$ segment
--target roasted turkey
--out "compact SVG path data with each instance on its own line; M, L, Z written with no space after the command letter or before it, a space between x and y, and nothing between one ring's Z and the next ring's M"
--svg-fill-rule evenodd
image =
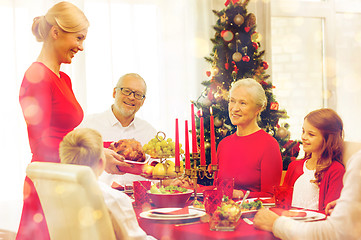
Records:
M145 160L145 154L140 143L134 139L123 139L116 142L114 142L108 147L124 157L127 161L128 160L139 162L144 162Z

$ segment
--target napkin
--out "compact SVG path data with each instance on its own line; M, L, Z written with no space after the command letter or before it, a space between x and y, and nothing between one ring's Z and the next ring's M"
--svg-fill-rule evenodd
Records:
M113 182L111 186L113 189L120 190L124 190L124 186L121 185L116 182Z
M292 217L306 217L307 215L307 213L303 211L297 211L287 210L279 208L271 208L272 211L281 216Z
M174 210L172 211L166 212L156 211L158 210L151 211L151 213L156 214L171 215L176 215L189 214L189 209L187 205L186 207L185 207L181 209Z
M275 203L275 202L274 198L258 198L255 200L259 200L263 203Z

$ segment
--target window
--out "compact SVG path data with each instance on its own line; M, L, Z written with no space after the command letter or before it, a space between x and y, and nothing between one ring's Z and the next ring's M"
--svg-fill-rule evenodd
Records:
M360 72L358 68L359 56L361 45L361 36L359 32L361 16L361 3L356 0L338 0L312 1L290 0L285 1L275 0L271 3L272 73L272 80L276 87L274 92L282 108L286 109L290 117L286 122L290 123L291 137L299 140L304 116L310 111L323 107L328 107L337 111L344 121L345 139L352 141L361 141L361 130L357 127L361 114L356 108L361 102L361 98L358 93L361 89Z

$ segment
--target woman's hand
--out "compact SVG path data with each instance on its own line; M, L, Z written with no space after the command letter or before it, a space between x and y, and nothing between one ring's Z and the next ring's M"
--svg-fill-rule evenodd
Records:
M326 205L325 212L328 217L332 212L334 209L336 205L336 201L338 200L333 200L335 201L330 202Z
M272 211L267 208L263 208L259 210L255 216L254 221L254 226L259 229L268 231L272 232L273 225L276 220L278 219L279 215L278 215Z
M107 148L104 148L105 155L106 159L106 162L105 171L112 174L117 174L121 175L126 173L120 170L120 169L124 170L125 169L126 171L126 168L132 168L132 165L128 164L129 163L124 162L124 157L118 154L112 150Z
M244 197L244 193L240 190L238 190L234 189L233 192L233 198L236 199L242 199Z

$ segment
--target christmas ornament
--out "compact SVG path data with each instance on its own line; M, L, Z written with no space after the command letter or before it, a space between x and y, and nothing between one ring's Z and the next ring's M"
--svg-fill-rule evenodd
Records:
M257 32L256 32L252 34L251 37L251 41L254 42L258 43L259 42L262 40L262 35Z
M221 35L224 40L224 41L229 42L233 40L234 36L233 32L232 32L228 30L223 30L221 33Z
M242 57L242 61L247 62L248 62L250 61L250 57L247 55L246 55Z
M228 70L229 70L229 63L227 61L225 64L225 69Z
M250 27L246 27L244 28L245 32L249 33L248 32L250 31Z
M239 69L238 68L236 64L235 65L235 61L232 61L233 65L233 69L234 68L232 73L232 75L234 71L237 75Z
M228 131L228 130L224 128L220 128L218 131L222 137L225 137Z
M278 102L271 102L270 105L270 110L278 110L279 109L279 105Z
M227 21L228 19L227 15L226 14L225 12L221 17L221 23L223 23Z
M200 108L196 113L196 114L198 118L202 117L202 111Z
M289 133L289 132L285 127L282 127L278 128L276 132L276 136L283 139L284 138L288 137Z
M256 51L258 48L258 44L254 42L253 41L252 45L255 49Z
M255 14L251 13L249 13L246 18L245 23L246 21L246 26L251 28L252 27L256 24L256 18Z
M209 78L211 75L211 71L206 71L206 74Z
M222 126L224 121L223 118L219 118L218 117L214 118L214 126L218 128Z
M208 97L204 97L206 98L202 98L200 101L201 105L205 107L205 108L209 108L210 107L212 103L209 99Z
M241 14L237 14L234 18L233 21L236 25L241 26L244 22L244 18Z
M213 97L212 91L209 91L207 95L207 98L211 101L215 100L214 99L214 95Z
M225 4L226 8L230 3L232 1L233 4L237 3L239 0L226 0Z
M206 142L204 143L205 149L206 150L210 150L211 146L212 145L208 142Z
M241 61L242 57L242 54L238 52L236 52L232 55L232 59L236 62L237 62Z
M262 62L262 66L265 70L268 69L268 63L264 61Z
M219 73L219 68L217 67L213 67L212 72L214 77L215 76Z

